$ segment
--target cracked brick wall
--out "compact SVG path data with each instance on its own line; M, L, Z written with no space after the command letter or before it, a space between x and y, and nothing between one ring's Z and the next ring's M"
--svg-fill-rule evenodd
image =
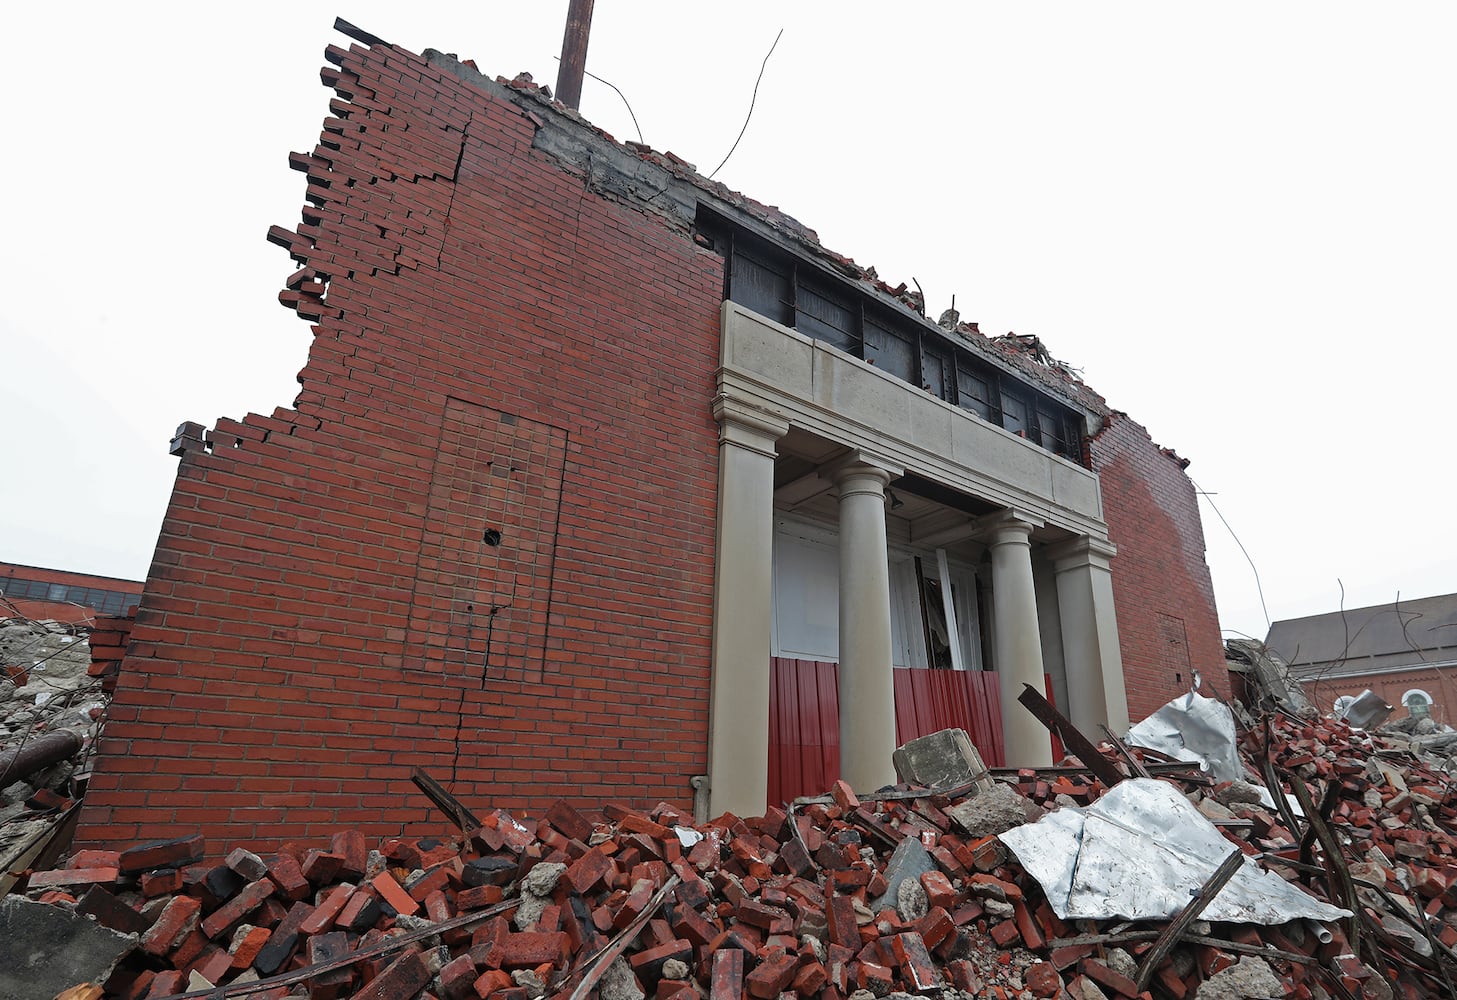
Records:
M1191 670L1197 670L1207 684L1201 693L1228 698L1231 694L1209 570L1205 560L1204 535L1195 491L1178 457L1155 444L1141 425L1116 410L1109 415L1101 432L1087 442L1092 468L1100 477L1106 522L1119 554L1112 560L1112 576L1130 718L1136 722L1191 687Z
M323 80L337 92L317 150L290 159L308 178L302 224L268 233L299 265L279 298L314 326L294 408L183 430L177 478L81 821L80 842L112 845L200 830L215 844L262 845L356 826L374 835L438 831L439 821L408 778L421 765L468 802L537 809L559 796L582 803L690 803L690 777L705 771L716 476L716 428L710 416L723 268L680 224L598 195L531 142L540 120L392 45L329 47Z

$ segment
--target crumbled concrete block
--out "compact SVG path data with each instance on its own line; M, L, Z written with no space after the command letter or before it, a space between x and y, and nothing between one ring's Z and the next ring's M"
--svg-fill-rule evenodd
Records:
M991 788L948 809L947 814L967 833L973 837L994 836L1028 822L1028 807L1035 805L1005 785L994 783Z
M0 899L0 996L10 1000L52 1000L63 991L80 983L104 983L118 962L137 946L137 935L116 932L65 908L32 902L14 895Z
M976 784L981 791L990 788L992 781L982 757L966 732L958 728L951 728L909 741L893 752L893 763L899 779L904 783L939 788Z

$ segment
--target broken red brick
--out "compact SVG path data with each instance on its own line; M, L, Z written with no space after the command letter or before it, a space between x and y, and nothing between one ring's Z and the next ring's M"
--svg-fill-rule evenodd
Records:
M71 869L104 868L120 868L120 851L86 849L75 852L67 861L64 867Z
M107 868L65 869L38 872L29 877L27 884L30 889L44 889L67 886L84 886L114 883L119 875L118 868Z
M565 963L568 953L567 934L559 932L525 932L508 934L500 941L499 956L495 964L507 970L533 968L546 963L557 968Z
M101 925L123 933L142 934L151 926L151 922L134 908L121 901L103 886L94 885L75 903L75 912L92 917Z
M296 859L288 854L279 852L267 866L267 874L277 887L280 895L288 900L295 901L306 898L311 891L310 884Z
M438 976L443 1000L464 1000L474 994L474 984L478 977L476 968L468 955L462 954L441 967Z
M1062 980L1056 969L1051 964L1044 962L1038 962L1027 969L1023 975L1024 983L1034 996L1042 998L1050 998L1056 996L1062 987Z
M265 877L261 877L256 881L248 884L234 897L202 921L200 928L203 933L210 938L216 938L237 923L273 893L274 883Z
M160 867L179 867L199 860L205 855L205 840L200 834L187 837L149 842L121 851L118 868L123 873L135 873Z
M1079 969L1081 973L1101 985L1117 992L1126 997L1137 997L1139 993L1133 980L1119 973L1097 959L1090 958L1080 962Z
M860 808L860 801L849 784L842 779L835 781L831 788L831 796L843 813L850 813Z
M394 909L397 914L413 915L418 911L419 905L395 880L388 872L383 872L371 880L370 884L379 895L380 899Z
M319 886L328 884L340 873L345 860L341 855L315 849L309 851L301 865L302 874L311 882Z
M746 978L746 986L750 995L764 1000L775 1000L792 982L798 968L798 957L782 952L761 956L760 962Z
M311 936L327 930L334 922L354 891L354 887L346 883L336 886L328 891L320 900L317 907L302 923L299 928L300 933Z
M149 954L160 957L168 953L197 926L200 917L201 905L199 901L189 896L175 896L166 905L150 929L141 937L141 948Z
M179 869L171 868L165 868L142 873L140 880L140 886L144 896L152 898L177 892L183 888L184 882L183 874Z
M237 928L228 950L231 957L231 968L240 971L251 966L269 940L271 933L266 927L246 926Z

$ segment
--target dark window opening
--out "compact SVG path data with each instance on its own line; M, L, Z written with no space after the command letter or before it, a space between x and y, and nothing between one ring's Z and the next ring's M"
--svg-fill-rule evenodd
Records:
M1029 430L1028 411L1026 402L1018 396L1004 390L1002 394L1002 426L1010 432L1025 437L1029 437Z
M908 382L913 380L915 367L913 343L873 320L867 319L864 326L864 359L879 368Z
M938 398L945 400L954 399L954 394L948 359L938 351L923 346L921 355L922 363L922 388Z
M0 581L0 593L10 600L28 599L72 603L105 614L121 614L138 605L141 598L137 595L123 592L53 583L46 581L11 577Z
M995 409L991 392L991 384L989 380L970 371L963 367L959 367L957 375L958 379L958 390L957 401L960 406L975 413L984 420L993 421Z
M805 335L825 342L849 353L858 353L860 337L858 312L847 303L801 283L797 289L795 319L794 326Z
M902 316L848 282L714 216L700 216L700 238L727 258L725 297L765 317L858 358L945 401L961 407L1064 458L1081 464L1082 419L1075 410L1029 385L997 365L965 348L954 338L910 316Z

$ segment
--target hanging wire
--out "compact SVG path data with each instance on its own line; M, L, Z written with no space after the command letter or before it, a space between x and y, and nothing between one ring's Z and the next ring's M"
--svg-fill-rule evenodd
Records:
M628 111L638 135L639 144L644 143L643 134L633 111L624 93L615 85L603 78L584 69L583 74L613 89L622 100ZM560 62L560 56L552 57Z
M1268 629L1271 623L1258 571L1255 563L1227 520L1211 498L1212 494L1204 490L1190 476L1190 481L1198 494L1204 497L1229 532L1249 564L1255 579L1258 594L1266 624Z
M783 28L781 28L763 61L752 94L750 107L743 126L729 151L717 167L707 176L710 181L727 162L737 148L746 131L754 110L758 91L768 61L783 34Z

